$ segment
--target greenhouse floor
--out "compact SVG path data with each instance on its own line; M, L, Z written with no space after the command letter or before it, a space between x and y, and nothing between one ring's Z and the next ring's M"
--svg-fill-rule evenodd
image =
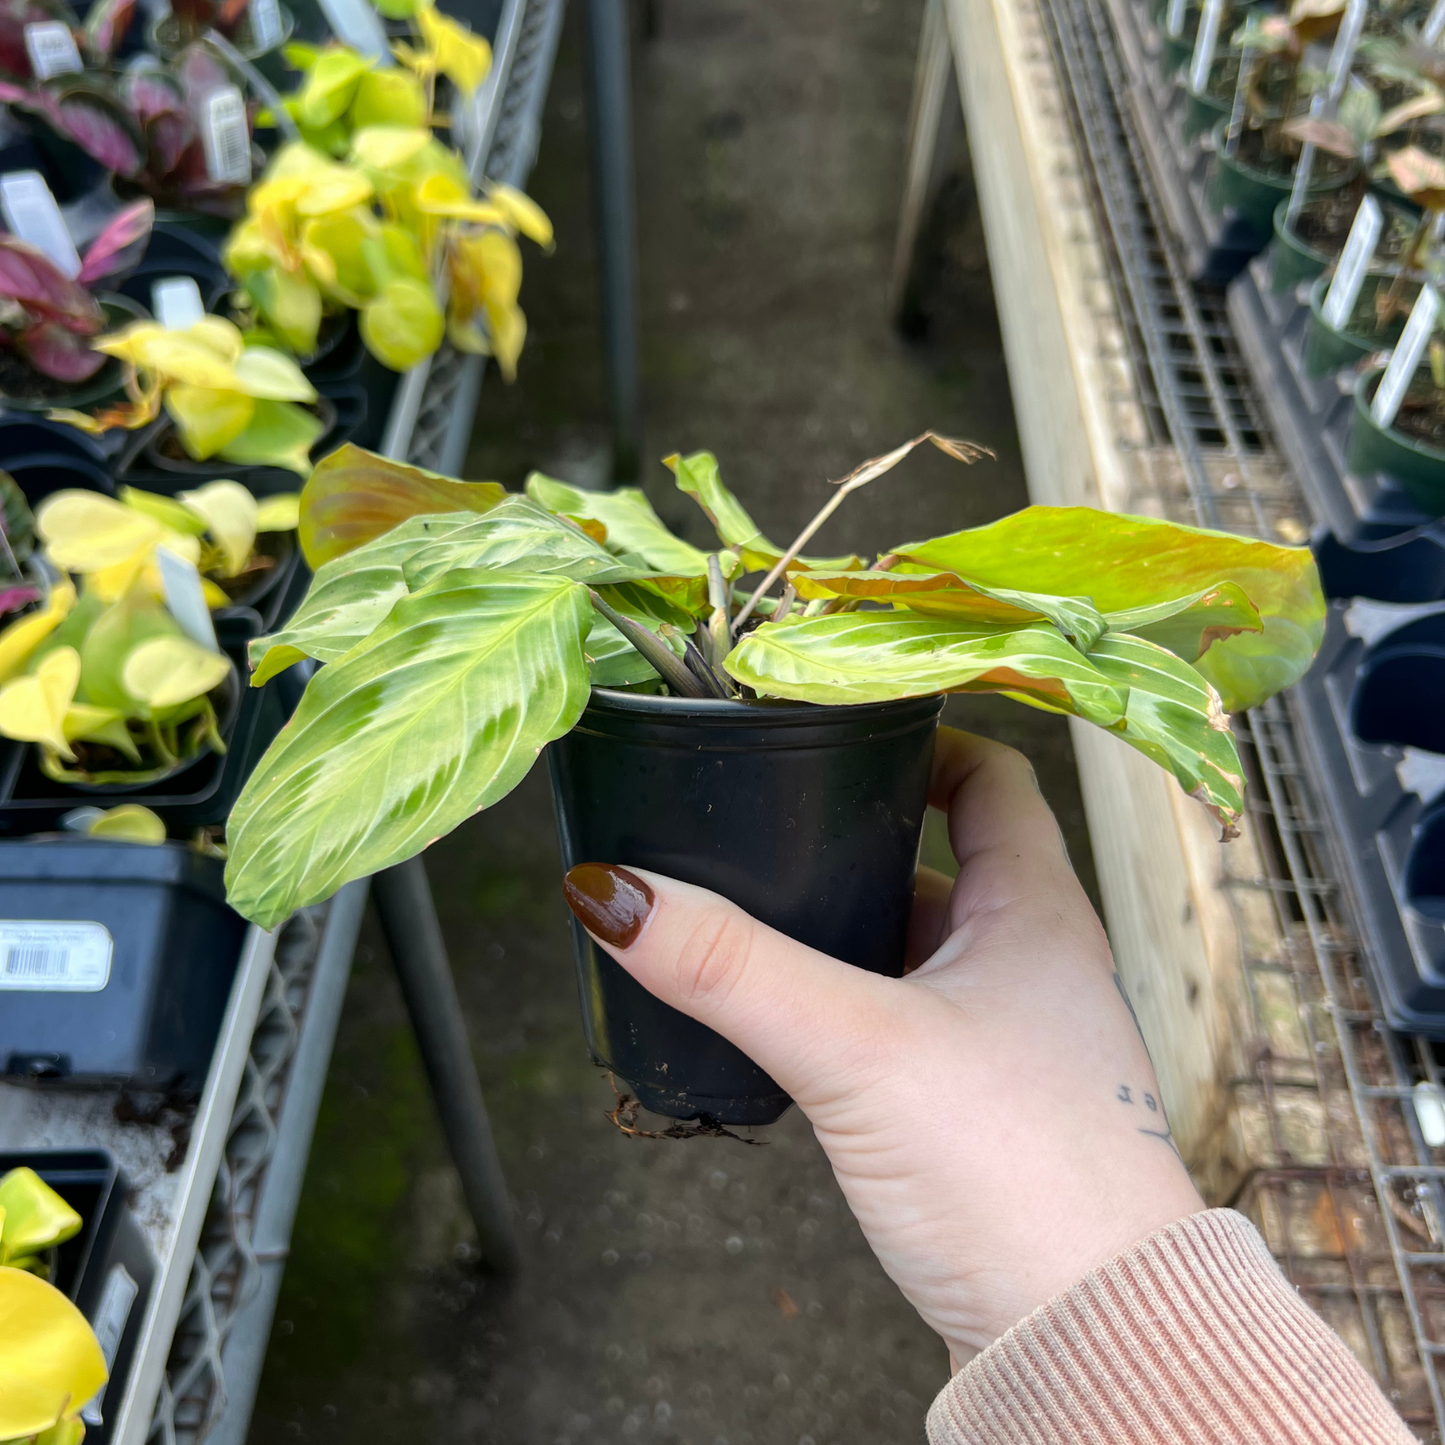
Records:
M582 1043L546 776L541 768L509 799L434 847L426 858L522 1234L522 1277L509 1291L488 1285L469 1261L467 1225L385 949L370 921L356 959L250 1438L378 1445L655 1441L716 1445L854 1445L922 1439L922 1413L946 1377L946 1355L874 1262L801 1115L757 1133L766 1148L714 1140L667 1142L623 1138L603 1116L614 1094ZM653 0L658 33L638 42L634 59L646 437L643 481L663 515L700 542L706 525L655 459L707 446L766 532L786 541L826 495L826 479L930 426L993 446L999 459L967 471L931 451L851 499L820 541L865 550L990 520L1027 502L981 234L963 163L944 193L921 337L905 341L889 328L886 298L922 0ZM466 475L519 485L530 466L595 486L608 480L592 235L580 5L569 15L531 190L557 222L556 255L527 254L523 298L532 330L515 387L485 386ZM1090 889L1093 870L1065 723L995 699L954 699L948 717L1028 751Z

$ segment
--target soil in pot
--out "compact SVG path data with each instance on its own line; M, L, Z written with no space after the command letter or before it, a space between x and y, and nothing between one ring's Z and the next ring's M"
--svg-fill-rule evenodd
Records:
M219 455L199 461L191 457L185 449L173 424L167 417L146 442L142 450L146 461L166 471L204 479L231 477L239 479L254 465L229 462ZM321 433L312 449L313 456L324 447L336 423L336 408L329 398L321 394L316 402L305 406L323 422L325 430Z
M1409 282L1402 287L1399 304L1389 320L1381 324L1378 317L1378 300L1382 292L1388 292L1396 278L1390 275L1366 275L1345 327L1335 329L1323 320L1322 309L1329 282L1322 276L1312 286L1310 296L1311 318L1304 359L1306 374L1315 377L1323 376L1378 352L1391 349L1404 329L1412 305L1420 290L1419 283Z
M854 965L894 976L900 973L940 698L850 707L665 699L597 689L578 726L548 749L565 868L589 860L646 868L719 892L774 929ZM776 1121L792 1101L775 1082L730 1042L651 996L574 922L574 942L587 1041L595 1059L626 1081L646 1108L678 1119L706 1117L728 1126Z
M1213 153L1206 190L1209 209L1218 216L1232 211L1259 236L1261 245L1267 243L1272 231L1274 210L1290 190L1297 158L1282 151L1267 151L1264 128L1246 128L1241 134L1235 155L1226 154L1225 130L1227 122L1221 120L1212 132ZM1317 152L1308 193L1312 196L1344 186L1357 170L1357 162Z
M289 565L296 551L296 534L292 532L263 532L256 536L252 554L241 572L232 577L215 576L211 578L227 595L233 606L258 608L289 574Z

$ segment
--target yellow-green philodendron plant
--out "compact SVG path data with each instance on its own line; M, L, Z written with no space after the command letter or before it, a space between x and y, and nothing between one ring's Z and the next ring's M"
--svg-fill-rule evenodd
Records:
M295 716L256 768L229 821L227 887L234 908L267 928L354 879L406 859L513 789L548 743L574 727L594 686L666 689L679 695L855 704L950 692L994 692L1095 723L1164 766L1229 829L1242 809L1243 773L1226 713L1260 703L1305 672L1323 635L1324 601L1309 550L1084 508L1031 507L990 525L896 547L876 560L801 556L816 527L848 492L880 475L926 438L964 461L981 451L929 434L857 469L790 548L769 542L721 480L711 453L668 458L679 487L702 505L722 544L708 554L671 535L638 488L594 494L533 474L521 496L490 483L453 482L346 446L319 464L301 496L300 540L317 575L302 606L281 632L252 644L253 686L307 656L326 664L310 682ZM748 592L734 586L743 573L768 573Z

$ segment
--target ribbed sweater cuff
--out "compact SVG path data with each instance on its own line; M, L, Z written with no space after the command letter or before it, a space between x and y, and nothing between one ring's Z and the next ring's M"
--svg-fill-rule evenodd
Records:
M1297 1441L1317 1445L1412 1445L1413 1437L1345 1345L1304 1302L1283 1276L1254 1226L1236 1211L1220 1209L1194 1215L1155 1234L1101 1267L1027 1317L962 1369L936 1399L927 1422L931 1445L1258 1445Z

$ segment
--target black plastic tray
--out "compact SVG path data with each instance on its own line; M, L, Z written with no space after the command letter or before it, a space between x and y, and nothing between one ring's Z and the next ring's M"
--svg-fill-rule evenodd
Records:
M263 632L259 615L249 609L233 609L216 617L217 638L238 667L241 693L234 722L225 736L228 750L224 756L208 753L150 790L86 790L55 783L41 772L33 745L8 741L0 742L0 838L58 831L66 814L81 806L113 807L122 803L143 804L164 819L171 837L188 838L196 828L223 824L253 767L294 710L304 686L304 678L290 676L299 670L290 669L260 689L247 686L246 643ZM299 568L287 595L297 597L297 587L304 588Z
M105 1400L119 1400L131 1367L156 1269L154 1257L127 1202L128 1188L112 1157L103 1149L0 1151L0 1176L17 1167L30 1167L86 1221L80 1234L59 1248L56 1285L73 1300L95 1329L111 1375L99 1398L85 1411L87 1442L102 1445L111 1438L110 1422L105 1418Z
M1241 350L1260 388L1276 438L1300 481L1312 510L1343 542L1358 543L1430 526L1437 520L1420 510L1401 487L1382 474L1360 478L1344 464L1354 415L1353 368L1318 379L1305 375L1303 359L1311 312L1295 293L1275 294L1269 290L1269 256L1256 259L1231 285L1228 297L1229 312Z
M80 1086L122 1083L186 1097L198 1096L205 1081L247 926L225 903L222 861L178 843L148 844L69 837L48 839L0 842L0 920L32 926L0 939L0 1067L11 1078ZM94 949L92 970L82 973L80 949ZM67 935L48 925L89 924Z

